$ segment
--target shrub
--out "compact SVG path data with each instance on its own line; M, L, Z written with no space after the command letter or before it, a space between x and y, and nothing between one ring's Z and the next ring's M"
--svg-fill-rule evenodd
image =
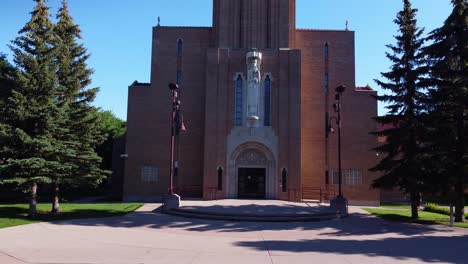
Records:
M442 214L446 215L450 215L450 210L449 208L441 207L436 204L432 203L427 203L424 208L424 212L425 211Z

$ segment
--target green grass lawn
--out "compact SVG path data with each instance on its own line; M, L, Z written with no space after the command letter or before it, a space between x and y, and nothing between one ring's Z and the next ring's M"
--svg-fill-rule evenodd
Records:
M410 205L398 204L382 204L381 203L380 208L385 209L405 210L403 209L410 210L411 208L411 206ZM467 218L468 220L468 206L465 206L465 215Z
M411 206L410 205L398 204L381 204L380 208L381 207L383 208L394 209L410 209Z
M363 209L372 214L380 217L387 220L392 221L411 223L428 224L434 224L449 225L449 216L442 214L435 213L422 211L419 211L419 219L415 220L411 219L411 214L410 210L399 210L385 209L367 208ZM468 228L468 223L454 223L454 226Z
M0 205L0 228L8 227L44 221L48 221L90 218L111 217L124 215L137 209L143 205L140 203L109 203L87 204L73 204L63 203L60 205L61 209L61 213L57 214L50 214L51 204L47 204L38 204L37 207L38 214L33 220L27 216L28 208L28 204L16 204Z

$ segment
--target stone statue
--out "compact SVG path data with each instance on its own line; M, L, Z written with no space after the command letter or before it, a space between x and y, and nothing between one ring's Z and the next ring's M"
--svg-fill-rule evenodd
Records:
M262 57L262 53L256 51L252 51L247 54L247 101L247 118L248 124L252 127L258 126L259 114L259 110L261 74L260 70Z

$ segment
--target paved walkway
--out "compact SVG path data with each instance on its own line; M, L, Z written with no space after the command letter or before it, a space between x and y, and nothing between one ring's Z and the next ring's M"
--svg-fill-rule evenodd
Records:
M119 264L182 263L240 263L244 264L257 263L393 263L421 263L425 262L460 263L468 263L468 229L453 228L442 226L426 226L406 224L390 223L364 213L360 208L351 208L351 216L345 219L319 222L293 223L258 223L213 221L181 218L152 212L159 204L147 204L138 211L123 217L76 220L48 223L41 223L0 229L0 264L19 263L114 263Z

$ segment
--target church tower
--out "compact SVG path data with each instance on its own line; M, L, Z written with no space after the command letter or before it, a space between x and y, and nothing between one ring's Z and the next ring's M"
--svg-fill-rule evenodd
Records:
M294 48L295 40L295 0L214 0L213 5L213 27L215 46L222 48L255 48L259 49L270 48Z

